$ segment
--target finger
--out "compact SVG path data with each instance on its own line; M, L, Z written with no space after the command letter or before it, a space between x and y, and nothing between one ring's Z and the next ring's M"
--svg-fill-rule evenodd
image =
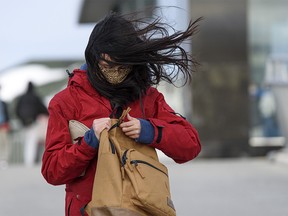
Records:
M111 127L111 122L109 120L107 123L106 121L105 127L108 131Z
M94 119L94 122L103 122L109 120L111 118L106 117L108 118L104 118Z
M128 136L130 138L134 139L138 139L139 137L139 135L138 134L134 134L132 135L125 135Z
M137 130L137 128L133 125L134 126L127 127L123 127L122 130L124 133Z
M111 120L108 118L104 119L97 119L97 121L93 122L93 130L97 132L98 133L102 132L105 128L110 129L111 125Z
M136 135L139 136L140 132L139 130L134 130L126 132L125 131L125 135L130 136Z
M129 138L134 139L138 139L140 137L137 135L131 135L133 136L128 136Z
M123 128L127 127L131 127L135 124L134 123L133 121L127 121L129 122L124 122L120 124L120 127Z
M100 119L96 119L93 121L93 125L100 125L108 121L109 118L102 118Z

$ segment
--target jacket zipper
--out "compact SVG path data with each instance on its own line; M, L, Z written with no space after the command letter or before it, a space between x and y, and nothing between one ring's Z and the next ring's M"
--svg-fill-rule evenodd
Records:
M167 176L168 178L168 176L165 172L153 165L145 161L141 160L133 160L129 163L134 165L137 166L138 166L138 163L141 163L149 166L161 172Z

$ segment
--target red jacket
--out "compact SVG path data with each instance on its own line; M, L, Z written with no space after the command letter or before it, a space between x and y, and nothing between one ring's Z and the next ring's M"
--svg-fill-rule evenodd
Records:
M73 144L71 141L68 126L68 121L74 119L80 121L90 128L92 125L92 121L97 118L108 117L112 111L109 100L100 95L90 84L84 70L74 70L74 75L69 81L67 88L56 94L50 102L49 107L49 121L46 140L46 146L42 161L42 173L47 182L53 185L59 185L66 184L66 202L65 215L80 216L80 209L91 200L92 187L96 168L97 156L97 151L82 140L81 144ZM181 117L175 115L173 110L168 106L164 99L163 95L154 88L150 86L146 95L142 98L146 119L150 121L154 127L155 131L154 141L150 145L160 150L170 157L178 163L183 163L193 159L198 155L201 149L200 143L197 132L190 123ZM138 118L143 118L139 100L128 105L131 107L130 116ZM84 170L86 170L85 176L79 177Z

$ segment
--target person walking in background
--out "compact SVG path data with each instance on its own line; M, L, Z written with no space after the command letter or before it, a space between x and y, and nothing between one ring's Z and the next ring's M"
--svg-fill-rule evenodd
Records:
M0 169L4 169L8 167L9 151L9 139L8 135L10 127L9 126L9 116L8 112L7 105L4 101L0 99ZM0 87L0 92L1 90L1 85Z
M263 132L263 136L266 137L275 137L280 136L279 126L277 120L277 116L276 109L277 111L275 97L273 93L270 85L266 84L265 85L261 90L261 92L259 95L259 101L258 106L261 116Z
M20 96L16 104L16 115L20 120L23 126L24 138L24 161L25 165L30 166L34 165L36 161L39 142L44 141L43 137L45 136L44 131L46 132L46 127L43 131L43 127L45 127L45 122L47 122L48 112L47 108L42 101L35 91L34 83L30 82L28 84L26 93Z
M47 182L54 185L66 184L66 204L65 215L81 215L80 211L91 199L93 182L97 165L97 154L100 135L103 130L111 128L111 121L110 117L119 118L123 110L130 106L131 110L128 116L127 120L120 125L125 135L144 145L148 145L161 151L178 163L183 163L194 159L200 152L201 146L197 130L184 118L178 115L166 102L163 95L152 85L158 85L161 79L171 84L175 81L178 76L183 75L184 82L190 79L192 70L190 66L198 63L178 45L195 34L197 21L190 23L185 31L178 31L169 36L166 26L170 26L162 23L157 19L143 27L144 22L129 19L115 13L111 13L97 23L90 36L85 52L86 64L70 73L70 78L67 88L55 95L49 103L49 118L46 143L42 161L42 173ZM78 144L74 144L70 136L68 122L73 119L80 121L91 129L78 139ZM172 71L166 71L166 66L171 66ZM84 170L86 175L80 177ZM153 35L161 37L153 39ZM137 28L140 23L142 28Z

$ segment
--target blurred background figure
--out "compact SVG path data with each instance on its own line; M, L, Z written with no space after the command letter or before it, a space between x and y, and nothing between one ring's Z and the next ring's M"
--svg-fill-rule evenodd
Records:
M276 117L276 103L275 98L271 89L268 85L261 89L261 90L258 107L262 118L263 134L264 137L275 137L280 136L279 130Z
M9 141L8 137L9 129L9 117L6 103L5 102L1 100L1 96L0 99L0 169L5 169L8 167L9 151ZM0 87L0 93L1 91L1 85Z
M48 112L47 108L44 104L41 99L36 92L33 83L29 82L27 87L27 91L22 95L19 98L16 104L16 115L20 120L22 124L23 128L24 156L24 164L28 166L33 166L36 162L38 150L40 146L44 143L46 130L46 126L48 118Z

